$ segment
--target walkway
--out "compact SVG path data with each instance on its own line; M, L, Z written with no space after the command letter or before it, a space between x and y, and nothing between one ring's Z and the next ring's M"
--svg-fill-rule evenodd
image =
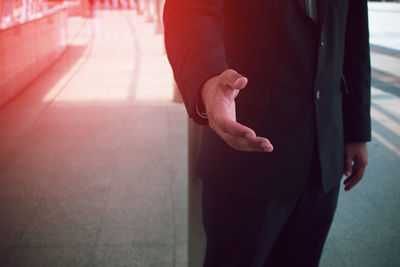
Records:
M58 62L16 99L0 110L0 262L1 266L186 266L186 193L185 179L187 172L186 162L187 152L186 118L183 105L171 103L173 79L164 51L162 35L154 35L154 24L148 24L133 11L99 10L94 19L83 20L79 17L69 18L70 46L62 59Z

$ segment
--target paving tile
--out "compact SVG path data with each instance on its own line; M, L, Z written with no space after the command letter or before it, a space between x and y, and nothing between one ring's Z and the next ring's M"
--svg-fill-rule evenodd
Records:
M176 245L174 249L175 257L175 267L187 267L188 265L188 254L187 245L186 243L184 244Z
M344 260L341 256L337 250L335 241L329 238L328 238L323 250L323 252L320 261L320 265L318 266L325 267L339 267L337 266L346 267L350 267L350 265L347 265L344 261Z
M141 217L138 217L137 221L131 220L131 224L129 227L128 223L124 223L126 226L122 226L107 224L102 225L98 236L97 243L99 245L119 245L128 246L137 243L145 242L146 243L152 243L154 242L164 244L173 247L173 232L172 225L167 223Z
M8 248L0 247L0 266L11 266L11 259L15 250L14 248Z
M13 224L2 221L1 223L0 221L0 251L6 248L12 248L16 246L20 240L24 230L24 225L22 224Z
M41 195L41 189L36 187L10 186L1 187L5 183L1 183L0 188L2 188L0 199L0 247L4 248L7 247L15 247L20 241L24 232L31 222L36 208L38 206Z
M97 225L101 218L105 206L109 188L106 186L85 185L83 186L77 185L75 186L52 186L51 190L44 195L35 211L35 220L43 224L62 221L73 224L86 225Z
M371 220L363 220L359 225L358 229L356 228L350 231L354 226L360 222L358 218L365 218L374 217L373 210L373 206L369 202L362 199L358 199L354 194L347 194L342 191L339 200L338 208L334 218L334 222L332 226L332 231L336 231L341 234L340 237L347 234L356 235L362 235L364 234L363 230L373 226Z
M137 267L173 267L173 252L170 246L154 244L149 244L144 246L139 244L134 246L103 246L97 247L91 262L91 266L102 267L125 267L123 266L130 267L134 266Z
M40 171L36 169L30 168L23 169L23 166L19 165L10 164L9 167L3 170L0 170L0 198L10 199L4 201L9 202L9 205L13 205L13 198L18 204L35 205L38 200L46 189L48 185L48 180L46 176L51 176L51 173L47 173L46 171ZM44 176L37 177L33 173L39 173ZM25 203L19 203L25 199ZM17 167L12 169L12 166Z
M25 228L21 240L16 244L20 247L57 246L74 246L91 245L95 244L97 233L102 215L103 208L105 204L106 194L107 189L102 186L98 187L76 187L69 188L67 187L59 188L52 186L50 190L44 194L44 195Z
M42 247L20 248L16 249L9 260L9 266L22 267L42 266L55 267L79 267L88 266L89 262L95 248L90 246L78 247L74 247L62 246L60 247Z
M134 230L138 235L161 239L167 239L171 240L173 236L173 228L172 207L170 199L153 195L146 197L138 197L133 194L117 198L111 198L107 204L102 221L100 236L101 237L116 228L126 228Z
M188 211L186 210L179 210L175 209L174 212L174 226L175 242L177 246L186 246L188 241Z
M397 247L392 247L393 243L383 239L372 239L366 235L365 239L351 240L345 240L335 241L339 257L344 263L345 261L345 266L364 266L368 267L379 266L397 266L399 262L398 251ZM393 248L388 251L385 247L389 246ZM334 257L330 260L334 262Z
M113 181L113 186L110 191L109 198L109 204L110 208L118 207L118 203L126 203L127 205L131 205L129 202L132 198L141 199L150 203L159 204L165 208L167 204L172 206L170 187L170 183L167 175L164 171L154 170L148 174L136 172L131 172L124 170L123 174L119 173L118 176L120 179ZM140 205L142 203L132 202L132 205Z
M69 221L65 222L61 218L51 222L46 223L33 220L31 225L25 230L21 240L18 244L19 247L29 247L52 246L88 246L96 244L96 238L98 227L98 225L84 225L74 224Z

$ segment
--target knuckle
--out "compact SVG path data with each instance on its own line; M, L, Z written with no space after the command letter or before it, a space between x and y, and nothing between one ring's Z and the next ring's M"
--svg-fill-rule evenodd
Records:
M361 166L364 168L368 165L368 161L367 160L363 160L362 162L361 160Z
M228 136L224 136L223 138L226 143L230 146L232 147L236 147L237 145L232 138L233 137Z
M218 122L220 123L218 124L220 129L223 131L227 131L227 123L224 121L220 121L222 122Z
M209 124L210 128L217 132L218 132L219 128L221 128L216 121L215 118L209 118Z
M232 69L228 69L224 71L224 73L230 75L234 75L238 73L234 70Z
M241 141L236 139L238 138L231 138L231 139L230 143L233 148L238 151L242 151L246 149L246 145L245 145L241 142L239 142Z
M258 143L250 141L247 143L247 146L252 148L256 150L259 150L261 147Z
M232 145L235 149L236 150L238 151L242 149L242 146L237 142L233 141L232 144Z
M220 135L219 131L218 130L215 126L215 124L209 124L209 126L213 131L219 135Z

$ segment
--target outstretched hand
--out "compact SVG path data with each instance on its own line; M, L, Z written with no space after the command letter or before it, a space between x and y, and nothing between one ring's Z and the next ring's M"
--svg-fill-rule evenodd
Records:
M273 147L269 140L263 137L257 137L255 131L237 122L236 122L235 99L241 89L242 90L247 84L248 80L234 70L228 69L219 75L211 78L206 81L201 90L201 97L206 109L207 117L208 115L209 125L228 145L237 150L243 151L273 152Z

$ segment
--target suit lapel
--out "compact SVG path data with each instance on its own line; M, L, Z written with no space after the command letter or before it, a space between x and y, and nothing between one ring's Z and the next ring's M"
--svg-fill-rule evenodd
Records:
M299 4L300 5L302 10L303 10L305 14L307 14L307 10L305 1L303 0L296 0Z
M326 15L327 2L330 0L317 0L318 19L318 23L321 28L323 27L325 21Z
M305 3L305 0L294 0L298 2L301 8L306 15L307 15L307 11Z
M312 18L311 19L308 13L306 4L306 0L295 0L297 3L298 1L298 3L304 14L306 16L315 23L316 23ZM318 19L320 18L321 14L319 7L320 2L324 2L324 0L316 0L317 2L317 13L318 13L317 15Z

